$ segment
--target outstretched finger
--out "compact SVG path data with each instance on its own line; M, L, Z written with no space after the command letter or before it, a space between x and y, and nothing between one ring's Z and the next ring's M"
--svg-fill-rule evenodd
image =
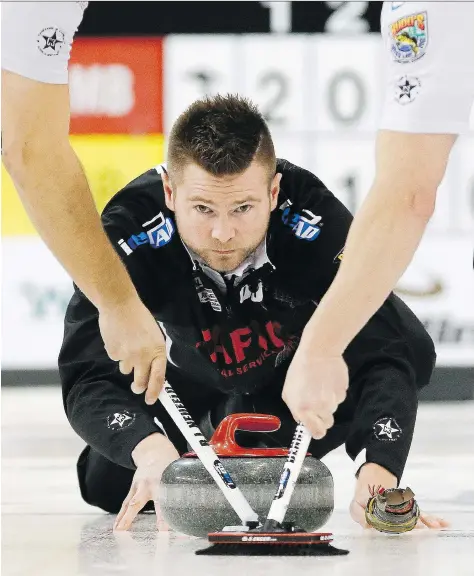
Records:
M451 524L442 518L435 517L434 515L421 514L419 520L427 527L431 529L438 529L447 527Z
M156 516L156 523L158 531L162 532L167 531L171 530L170 529L163 517L161 511L158 501L154 501L155 510Z
M132 485L125 499L122 504L121 508L117 516L113 527L114 531L120 523L127 510L129 502L130 502L135 495L137 490L136 484L132 484Z
M128 530L131 526L134 520L138 514L146 504L149 499L147 491L143 490L138 490L134 497L129 501L124 513L120 521L121 522L116 523L116 530Z
M153 404L157 401L162 388L164 384L166 369L166 352L164 347L153 360L151 366L145 399L147 404Z

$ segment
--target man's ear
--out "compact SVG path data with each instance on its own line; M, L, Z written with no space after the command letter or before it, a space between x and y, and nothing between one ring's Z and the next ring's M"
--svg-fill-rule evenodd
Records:
M162 176L165 198L166 207L172 211L176 210L175 209L174 194L172 189L170 177L166 171L163 171L161 176Z
M272 180L271 185L270 193L271 199L271 209L272 211L277 207L279 191L280 191L280 182L282 177L282 173L276 173Z

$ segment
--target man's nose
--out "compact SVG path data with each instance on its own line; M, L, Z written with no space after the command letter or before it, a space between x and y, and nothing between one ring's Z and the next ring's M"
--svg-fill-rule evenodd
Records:
M227 216L217 218L213 224L212 233L212 237L220 242L224 244L230 240L235 237L235 229L230 220Z

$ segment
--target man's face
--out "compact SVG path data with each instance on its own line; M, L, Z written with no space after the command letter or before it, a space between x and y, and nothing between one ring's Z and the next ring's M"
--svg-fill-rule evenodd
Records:
M268 170L254 160L247 170L238 175L215 177L194 163L187 164L175 185L175 189L171 189L171 183L167 175L163 177L167 207L174 211L178 231L184 243L202 258L207 265L220 272L229 272L236 268L255 250L265 237L269 222L271 211L276 207L277 203L281 174L276 174L269 185Z

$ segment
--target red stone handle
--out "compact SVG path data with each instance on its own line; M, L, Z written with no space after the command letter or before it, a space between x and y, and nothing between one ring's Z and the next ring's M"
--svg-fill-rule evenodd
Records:
M278 448L245 448L238 445L235 439L235 434L237 430L256 432L272 432L278 430L281 424L279 418L275 416L266 414L244 413L238 413L229 415L221 421L214 433L210 443L219 457L245 457L249 456L270 457L286 457L288 454L288 449ZM184 457L195 457L195 453L191 452L182 456Z
M238 430L253 432L272 432L278 430L281 424L279 418L275 416L266 414L256 414L239 413L232 414L223 419L215 431L210 443L219 456L271 456L283 456L287 455L288 451L283 449L255 448L244 448L237 444L235 439L235 435Z

